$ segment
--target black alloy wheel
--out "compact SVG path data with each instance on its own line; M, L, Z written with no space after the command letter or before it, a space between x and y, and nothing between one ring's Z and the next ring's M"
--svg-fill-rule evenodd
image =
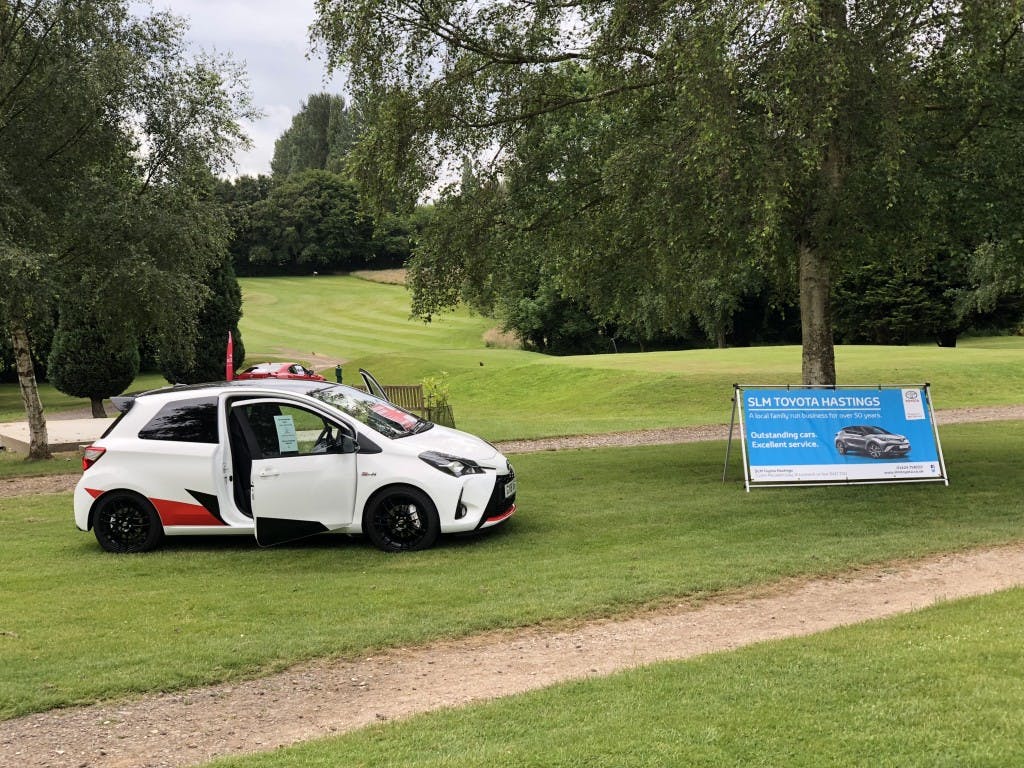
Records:
M121 553L136 553L150 551L160 543L163 535L163 529L158 515L150 502L137 494L126 491L114 491L105 495L97 502L93 518L94 533L101 547L108 552Z
M431 547L437 540L441 530L435 506L426 494L413 487L389 489L371 501L364 515L363 529L377 548L390 552L418 551Z

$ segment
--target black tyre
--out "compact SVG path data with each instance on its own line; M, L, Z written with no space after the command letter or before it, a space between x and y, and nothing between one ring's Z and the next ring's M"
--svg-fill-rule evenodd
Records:
M412 487L398 487L384 491L370 500L363 517L363 531L379 549L390 552L416 551L430 548L436 541L441 530L435 506L426 494Z
M153 549L162 541L163 529L158 514L150 502L137 494L126 491L114 491L103 496L96 504L93 514L93 529L97 540L105 551L117 553L130 553L145 552Z
M845 455L847 452L847 448L844 442L837 440L835 444L837 450L840 455Z
M876 443L869 443L867 447L867 452L870 457L874 459L877 459L882 457L884 453L883 449L881 445Z

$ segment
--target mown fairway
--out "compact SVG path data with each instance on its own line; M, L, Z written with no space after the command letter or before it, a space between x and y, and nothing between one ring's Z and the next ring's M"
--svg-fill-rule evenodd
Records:
M462 311L445 315L429 325L409 318L409 293L404 287L383 284L346 276L305 277L243 278L243 317L241 328L246 344L247 358L252 361L286 359L317 353L341 359L352 359L383 353L422 352L483 347L482 335L494 322Z
M458 426L492 440L729 422L733 383L785 385L800 381L800 350L796 347L767 347L565 357L555 358L519 350L486 348L483 335L495 322L463 311L444 315L428 325L409 318L409 295L405 288L344 276L242 279L244 303L241 327L249 362L291 360L312 364L315 356L344 361L345 381L358 381L357 368L366 367L385 384L417 383L425 376L449 375L453 408ZM1024 395L1024 336L963 340L956 349L941 349L933 345L902 347L838 347L837 355L840 384L931 384L936 408L1021 403ZM0 385L0 420L24 418L16 385ZM49 413L88 405L43 386L41 393ZM145 374L134 383L132 392L167 384L157 374ZM333 365L324 373L333 379Z
M515 350L486 348L482 334L495 323L460 311L436 318L430 325L409 318L409 296L405 288L352 278L323 276L242 280L245 301L242 327L249 361L299 358L314 353L345 360L346 381L355 380L358 366L372 370L383 383L412 383L444 371L450 376L452 403L459 426L493 440L726 422L730 419L732 384L786 384L800 381L800 349L793 346L564 357L556 358ZM1024 337L963 340L956 349L941 349L933 345L902 347L839 347L837 353L839 381L843 384L932 384L936 407L1020 403L1024 389Z

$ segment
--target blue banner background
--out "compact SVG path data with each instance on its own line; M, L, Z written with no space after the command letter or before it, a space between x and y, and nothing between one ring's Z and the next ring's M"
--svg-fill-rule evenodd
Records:
M750 466L775 466L875 464L880 465L902 462L937 462L939 457L925 389L904 388L836 389L741 389L746 444ZM904 456L874 459L857 453L841 454L836 446L836 433L847 426L876 426L905 437L910 441L910 452ZM920 418L908 418L907 400L912 407L916 391L920 410L909 409L910 415Z

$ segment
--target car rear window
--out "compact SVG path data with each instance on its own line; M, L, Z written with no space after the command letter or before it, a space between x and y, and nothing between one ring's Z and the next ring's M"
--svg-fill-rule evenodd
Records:
M140 439L201 443L218 443L217 414L217 397L180 400L166 404L140 431L138 435Z

